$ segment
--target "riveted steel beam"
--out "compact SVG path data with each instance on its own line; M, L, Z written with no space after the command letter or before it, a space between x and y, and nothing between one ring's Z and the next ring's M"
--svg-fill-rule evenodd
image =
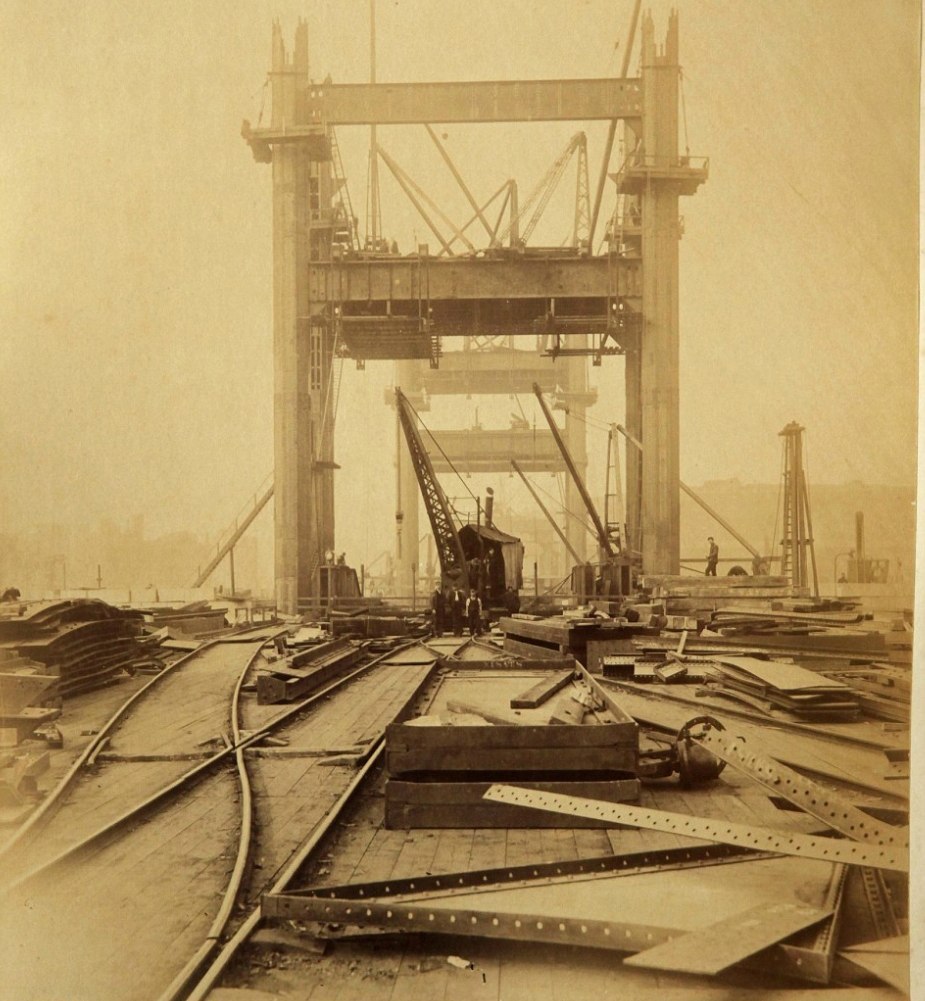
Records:
M496 784L489 788L484 798L493 801L551 811L568 815L589 817L648 830L663 831L683 836L818 860L865 866L905 872L909 871L908 852L893 846L871 845L813 836L670 812L595 801L554 793L523 789L513 786Z

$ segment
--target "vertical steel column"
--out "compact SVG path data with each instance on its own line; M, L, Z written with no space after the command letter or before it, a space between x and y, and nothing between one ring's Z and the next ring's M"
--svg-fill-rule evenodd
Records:
M640 335L634 333L626 337L624 363L626 429L639 442L642 438L641 371ZM642 484L642 449L628 448L625 452L626 474L626 520L629 546L631 550L641 552L642 544L641 500Z
M275 577L277 606L286 614L297 614L300 597L312 597L317 589L316 574L324 550L334 546L332 343L333 334L321 316L327 304L326 273L330 258L332 181L330 163L314 161L309 148L302 144L279 144L273 148L274 372ZM279 22L274 23L272 58L272 123L275 129L308 121L307 104L309 93L308 34L306 21L298 22L292 55L288 57Z
M310 164L309 251L311 266L308 278L309 370L309 386L312 453L312 518L308 543L309 555L308 577L300 587L300 596L317 596L318 584L316 571L326 550L335 550L334 473L335 407L335 335L326 315L332 292L328 287L329 282L333 228L333 204L335 192L331 161L319 160Z
M308 314L309 184L310 165L306 149L298 144L276 146L273 151L273 245L274 267L273 292L274 362L275 569L277 607L289 615L297 612L299 592L303 592L310 567L307 546L311 519L312 446L308 432L310 407L308 377L308 343L300 319ZM272 125L278 129L297 121L300 101L308 82L307 24L299 21L292 58L288 58L279 22L274 23L272 51Z
M565 419L564 438L578 473L587 486L587 468L588 464L585 416L586 408L583 397L588 388L587 359L579 356L564 359L568 407ZM582 562L588 559L588 535L581 523L587 520L587 511L577 488L570 475L565 476L565 508L573 517L566 516L564 520L566 537L571 548L579 553ZM572 337L573 347L587 347L588 335L583 334Z
M679 433L679 312L678 308L679 248L678 186L670 180L655 180L652 172L669 171L678 163L678 17L672 12L664 46L656 46L653 18L645 16L642 28L642 72L644 88L642 154L648 177L642 197L643 311L640 381L643 456L642 463L642 540L643 568L650 573L679 573L680 558Z

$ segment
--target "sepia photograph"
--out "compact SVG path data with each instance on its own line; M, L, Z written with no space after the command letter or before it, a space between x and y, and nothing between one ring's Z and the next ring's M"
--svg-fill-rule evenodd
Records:
M924 994L925 915L910 870L921 861L922 698L912 676L925 651L914 630L925 550L919 520L921 0L0 0L3 143L0 178L0 1001L890 1001Z

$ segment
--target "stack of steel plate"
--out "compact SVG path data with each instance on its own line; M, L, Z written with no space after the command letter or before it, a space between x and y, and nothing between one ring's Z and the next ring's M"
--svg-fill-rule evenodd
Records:
M71 695L107 682L142 654L138 639L143 624L139 613L118 609L94 598L40 603L30 606L22 616L0 619L0 648L10 654L28 658L41 665L42 672L55 676L56 681L43 695L44 699Z
M856 692L863 712L869 716L894 722L907 723L911 716L911 671L891 664L871 663L866 665L852 666L841 669L825 671L826 677L848 685Z
M764 700L777 709L783 710L798 718L808 720L853 720L859 716L859 701L856 693L847 685L789 663L744 656L740 657L714 657L715 671L720 677L725 688Z

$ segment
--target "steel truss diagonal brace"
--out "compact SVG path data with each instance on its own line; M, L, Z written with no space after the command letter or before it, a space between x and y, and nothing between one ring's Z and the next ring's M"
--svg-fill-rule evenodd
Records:
M575 816L589 817L649 830L664 831L683 836L806 858L909 872L909 853L895 847L877 846L817 837L664 811L613 804L553 793L530 790L507 785L492 785L483 796L488 800Z

